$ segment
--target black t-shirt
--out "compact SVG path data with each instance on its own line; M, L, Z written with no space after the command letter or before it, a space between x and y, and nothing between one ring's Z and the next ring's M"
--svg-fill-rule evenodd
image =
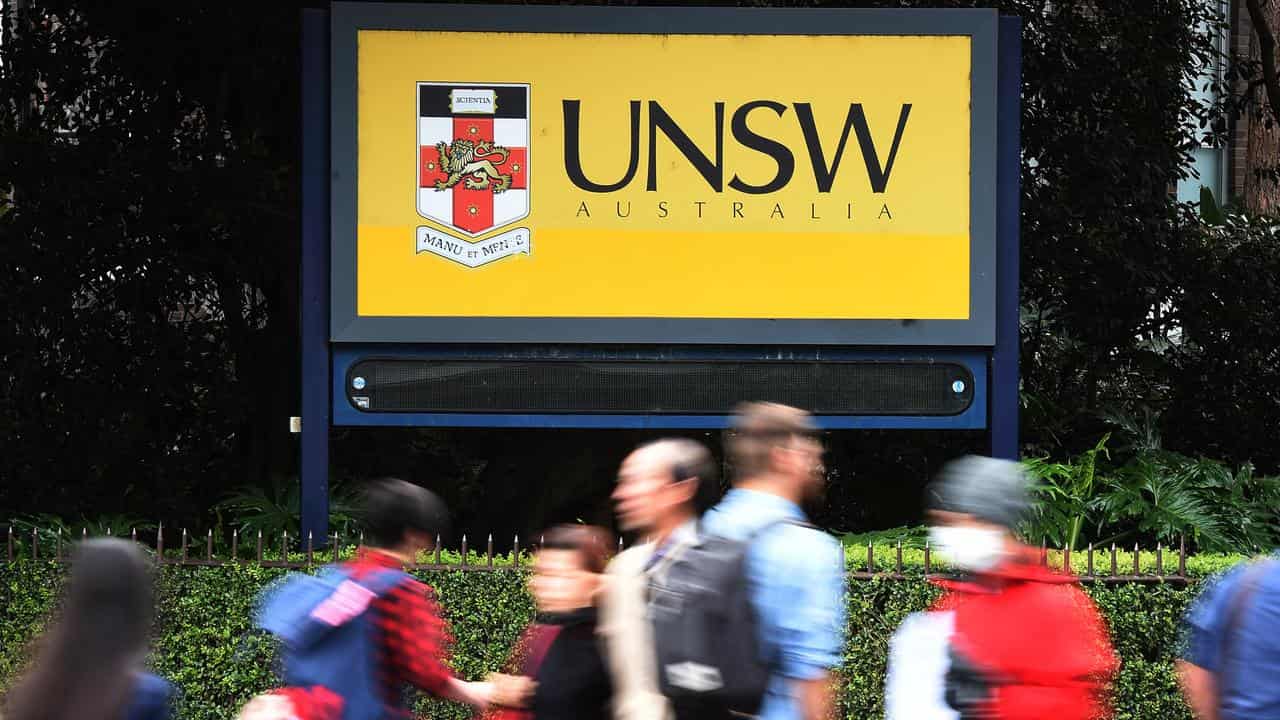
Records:
M603 658L596 633L596 615L594 610L585 610L564 617L547 619L562 625L562 629L549 648L538 670L536 679L538 684L533 699L533 713L535 720L609 720L612 694L611 680Z

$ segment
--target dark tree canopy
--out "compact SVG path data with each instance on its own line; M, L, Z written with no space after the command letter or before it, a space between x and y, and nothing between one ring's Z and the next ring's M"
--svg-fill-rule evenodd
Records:
M1 213L0 342L0 509L70 513L126 512L195 523L229 489L296 473L296 446L285 421L298 408L298 28L301 3L136 3L125 13L116 2L8 2L0 58ZM1089 4L1022 0L998 3L1024 21L1023 307L1024 439L1029 452L1071 452L1094 444L1104 411L1170 408L1167 442L1278 467L1268 432L1277 411L1259 314L1219 316L1272 305L1277 291L1262 272L1277 255L1265 242L1234 253L1214 246L1172 192L1198 137L1194 119L1207 113L1190 94L1190 79L1215 51L1210 37L1194 29L1214 22L1200 0L1106 0ZM615 462L641 435L603 432L351 430L335 433L334 462L338 477L394 473L437 486L467 519L482 518L500 532L568 518L603 519ZM829 437L832 485L823 519L836 526L865 527L899 523L917 514L922 481L945 457L984 446L979 434L849 432ZM980 2L754 2L749 5L903 7L979 4ZM1245 365L1231 359L1244 345L1255 349Z

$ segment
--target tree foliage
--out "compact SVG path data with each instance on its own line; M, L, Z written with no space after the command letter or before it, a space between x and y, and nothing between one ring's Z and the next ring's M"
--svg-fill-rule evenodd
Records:
M262 3L249 12L232 3L137 3L129 13L112 3L44 0L6 5L0 60L0 233L6 251L0 263L0 394L0 506L24 512L141 512L170 522L191 521L234 487L296 474L295 446L284 419L297 413L298 111L299 2ZM1208 112L1191 93L1192 79L1214 56L1212 7L1197 0L1112 0L1095 3L1003 0L998 7L1023 21L1022 211L1024 434L1031 454L1075 454L1091 446L1105 429L1100 413L1148 405L1166 410L1166 440L1173 449L1218 452L1235 463L1253 457L1269 473L1278 462L1266 433L1277 411L1264 342L1271 336L1264 309L1276 294L1263 270L1274 254L1259 228L1231 229L1243 245L1222 248L1171 195L1199 138L1195 120ZM624 451L648 434L525 431L353 430L336 433L332 450L338 477L398 473L443 490L466 524L479 517L495 532L529 532L554 520L608 518L608 481ZM822 521L847 529L915 520L923 481L943 460L959 452L984 449L981 435L848 432L829 437L831 486ZM985 2L886 0L845 3L779 0L738 5L968 8Z
M0 185L5 191L5 212L0 221L6 251L0 265L0 373L0 433L5 438L0 487L17 494L0 500L44 509L145 507L151 513L189 513L232 481L263 477L289 457L288 435L273 431L296 405L297 330L296 10L274 15L263 5L250 14L227 4L160 3L123 13L112 3L34 2L6 11L0 91Z

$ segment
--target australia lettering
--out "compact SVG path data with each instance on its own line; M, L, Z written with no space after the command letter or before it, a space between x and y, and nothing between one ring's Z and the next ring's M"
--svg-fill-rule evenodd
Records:
M700 221L719 218L735 221L780 220L821 221L825 219L852 221L869 217L881 223L894 220L893 213L887 201L873 206L874 214L856 216L854 203L831 198L825 201L799 204L763 200L753 205L752 201L704 200L679 201L659 200L651 204L645 203L635 204L631 201L616 201L601 207L590 205L595 201L579 200L574 208L574 216L584 221L593 219L597 210L604 216L625 219L653 217L659 220L674 218Z
M794 103L791 107L772 100L755 100L739 106L728 120L729 134L742 147L769 157L775 166L773 176L764 182L753 182L733 172L727 182L729 188L740 193L758 195L773 193L787 186L793 179L796 167L796 153L782 142L753 130L749 121L753 113L771 113L782 119L792 110L801 133L815 185L820 193L830 193L845 155L851 132L861 154L867 179L874 193L886 193L913 105L902 103L892 139L886 150L873 139L862 104L850 103L837 139L831 134L825 142L819 131L811 103ZM629 101L628 161L619 176L588 178L582 167L583 148L581 144L582 110L580 100L562 100L565 133L564 162L569 181L582 190L595 193L615 192L629 186L635 179L640 166L642 114L647 110L647 135L645 189L651 192L659 191L658 140L661 135L688 162L713 192L724 192L726 172L724 153L726 108L724 102L713 102L711 118L715 128L714 147L701 149L658 101Z

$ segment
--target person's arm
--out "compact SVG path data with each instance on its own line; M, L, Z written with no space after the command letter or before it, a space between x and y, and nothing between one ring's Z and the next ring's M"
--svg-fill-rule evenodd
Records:
M834 720L834 711L835 684L828 673L824 673L820 677L810 680L795 680L796 689L802 717L806 720Z
M1185 660L1177 660L1177 672L1183 693L1197 720L1218 720L1218 702L1216 677L1212 672Z
M494 687L492 683L486 682L471 682L463 681L455 677L450 677L438 691L438 697L466 704L481 709L487 708L492 702Z
M383 634L390 665L400 681L437 696L479 707L487 706L492 692L490 684L466 682L455 677L445 661L451 639L448 627L427 587L416 582L405 582L378 600L378 622Z
M1177 673L1184 696L1197 720L1218 720L1220 703L1218 673L1222 665L1223 643L1225 635L1230 630L1226 627L1232 599L1239 586L1242 573L1238 568L1226 576L1209 585L1194 602L1184 618L1184 632L1183 647L1176 664Z
M763 621L761 629L778 645L777 672L793 684L803 720L829 720L834 703L834 684L831 670L839 666L843 644L845 582L839 547L830 537L811 529L788 527L777 531L777 536L762 539L761 553L754 553L750 561L760 579L761 594L757 596Z

